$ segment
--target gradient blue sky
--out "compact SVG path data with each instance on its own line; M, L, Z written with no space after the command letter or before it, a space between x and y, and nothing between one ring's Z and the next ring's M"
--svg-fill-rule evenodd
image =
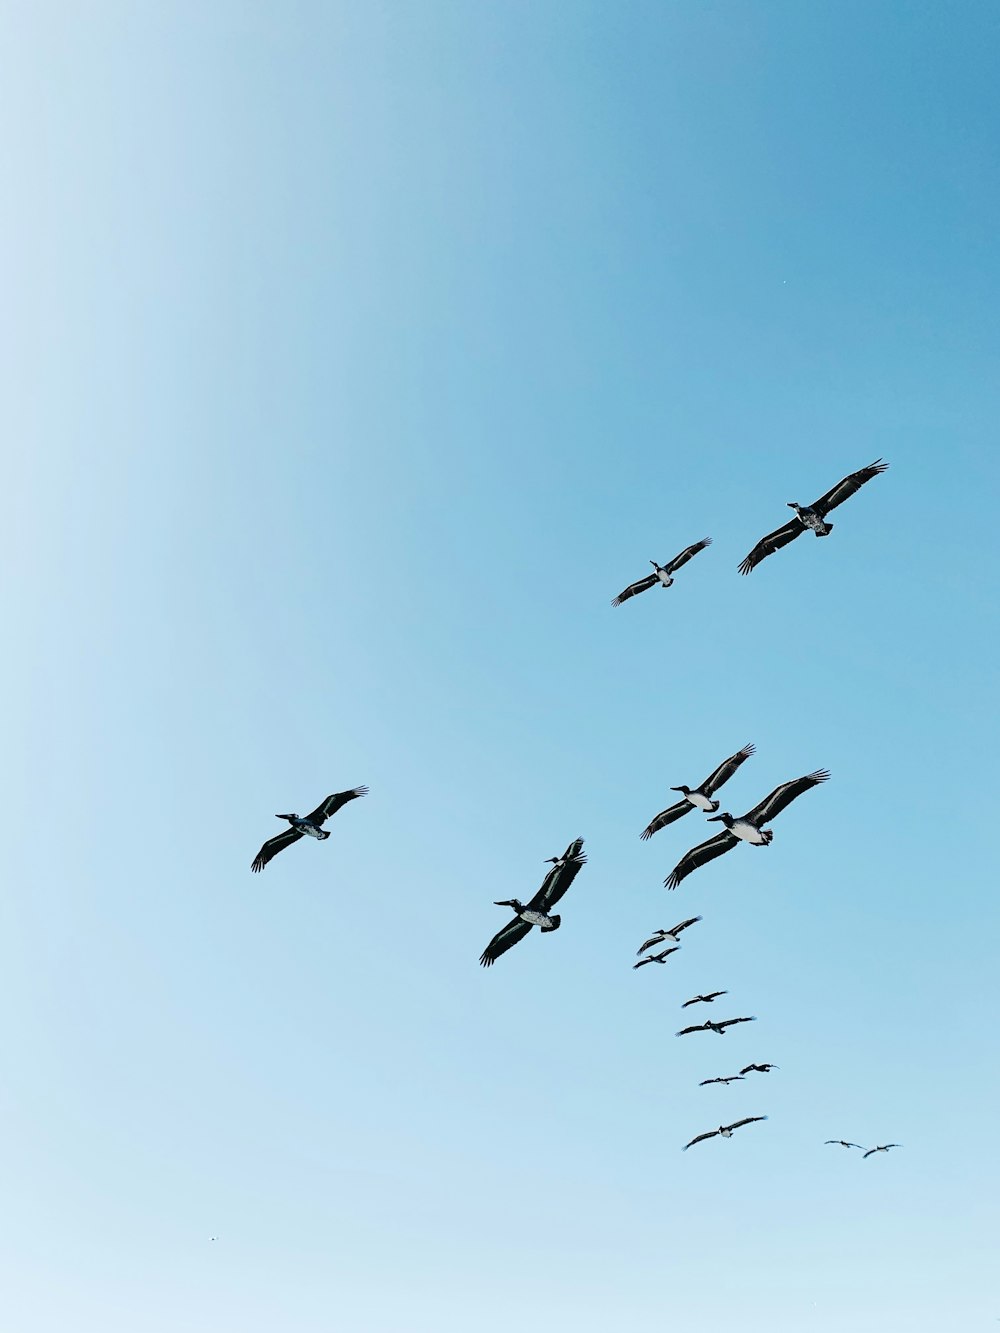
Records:
M0 142L3 158L0 438L5 456L2 790L6 879L0 914L0 1310L15 1333L496 1333L500 1330L925 1333L996 1326L997 1155L974 1131L997 1113L995 812L998 190L998 11L993 3L227 3L165 5L8 3L0 18ZM637 835L677 782L693 782L749 739L759 748L727 790L725 806L742 811L779 782L825 764L834 779L781 816L770 851L739 849L667 895L661 879L705 828L695 816L643 845ZM549 857L579 834L590 855L551 938L534 935L487 973L476 958L503 918L492 899L532 893ZM742 580L736 563L788 510L881 454L892 468L837 513L829 542L807 537ZM372 795L337 816L329 843L296 847L255 878L248 863L282 811L365 781ZM683 997L711 986L759 1021L726 1037L674 1038ZM671 588L612 611L609 600L647 566L706 534L716 541ZM666 969L629 967L644 932L697 912L705 918ZM682 1154L681 1144L723 1119L766 1112L770 1122ZM695 1086L752 1059L782 1068L736 1090ZM906 1146L869 1161L822 1145L837 1136Z

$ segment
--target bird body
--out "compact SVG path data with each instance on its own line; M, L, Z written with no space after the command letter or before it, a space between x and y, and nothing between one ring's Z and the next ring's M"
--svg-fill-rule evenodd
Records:
M714 793L731 778L741 764L755 752L755 745L748 744L720 764L699 787L693 789L684 784L669 789L681 793L682 799L655 816L640 836L646 841L656 832L694 809L710 814L719 809L719 801L713 799Z
M775 1065L767 1063L761 1064L751 1064L740 1070L740 1074L745 1075L751 1072L756 1072L767 1073L774 1069L779 1068Z
M657 943L668 942L679 946L679 937L682 932L703 919L700 915L680 922L669 930L657 930L643 943L637 953L638 957Z
M300 816L296 813L280 814L275 817L288 821L289 828L264 843L260 849L251 866L253 872L260 872L274 856L304 836L326 841L331 833L321 827L325 821L351 800L367 795L369 788L362 786L330 795L316 809L306 816Z
M684 1002L681 1007L688 1007L700 1002L711 1003L716 999L729 993L724 990L722 990L705 994L699 994Z
M674 1035L679 1036L695 1032L711 1030L719 1035L725 1035L725 1030L734 1025L751 1021L756 1021L756 1017L751 1016L719 1021L708 1020L702 1024L689 1026L679 1031Z
M834 526L826 521L827 514L856 492L867 482L887 469L888 465L880 459L844 478L811 505L804 506L794 502L787 502L796 515L786 524L763 537L739 565L740 574L747 575L764 559L794 540L806 530L811 530L817 537L828 536Z
M863 1158L866 1158L876 1153L887 1152L892 1148L900 1146L899 1144L892 1143L884 1145L879 1145L863 1153Z
M699 1086L705 1086L713 1084L722 1084L727 1085L734 1081L743 1081L743 1075L739 1075L724 1077L717 1077L704 1080L699 1083Z
M546 875L540 888L526 905L515 899L498 901L496 905L512 907L515 917L496 934L487 946L479 960L484 967L488 967L529 933L533 926L538 925L543 934L559 929L562 917L549 911L564 895L587 858L583 851L583 839L575 839L561 857L548 858L552 868Z
M664 882L667 889L674 889L694 870L729 851L743 841L755 846L768 846L774 837L772 831L763 827L806 790L827 780L831 774L823 769L780 785L744 816L735 818L728 812L713 816L706 822L722 822L725 826L723 832L688 851Z
M712 538L706 538L686 548L671 560L661 567L654 559L648 562L653 566L654 572L628 586L612 601L612 605L617 607L627 600L657 585L667 588L673 585L673 574L685 564L696 554L712 543Z
M633 971L649 963L655 963L664 964L668 956L679 951L679 946L675 946L667 948L657 954L651 954L641 960L633 965Z

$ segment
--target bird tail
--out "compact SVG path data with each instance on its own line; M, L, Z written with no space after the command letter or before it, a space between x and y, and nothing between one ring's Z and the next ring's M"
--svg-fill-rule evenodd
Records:
M822 528L816 530L816 536L827 536L832 532L834 524L828 522L824 522Z
M331 836L329 831L325 830L320 830L318 835L320 840L325 840Z
M561 923L561 915L555 915L551 917L551 924L547 926L541 926L539 930L543 933L548 933L558 929Z
M709 811L714 814L720 807L721 802L719 800L715 800L710 802Z
M764 840L764 845L769 845L773 839L773 830L762 830L762 836Z

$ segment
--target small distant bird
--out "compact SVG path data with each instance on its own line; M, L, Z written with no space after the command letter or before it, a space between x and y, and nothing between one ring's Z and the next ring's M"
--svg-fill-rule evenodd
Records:
M697 1143L716 1136L731 1138L735 1129L750 1123L766 1120L768 1116L756 1116L742 1119L727 1126L721 1126L717 1129L697 1136L684 1146L685 1150Z
M679 1036L690 1033L710 1030L720 1035L725 1035L725 1029L733 1025L757 1020L753 1015L749 1017L741 1017L717 1022L709 1020L702 1024L689 1026L674 1035Z
M711 1003L717 998L729 993L725 990L718 990L720 991L711 992L707 994L699 994L683 1003L681 1007L688 1007L700 1002Z
M774 818L799 796L812 787L826 781L830 776L829 771L822 769L779 786L744 816L735 819L728 811L711 817L707 822L723 822L725 827L722 832L687 852L664 882L667 889L674 889L694 870L729 851L741 840L755 846L767 846L772 842L773 832L762 827Z
M895 1147L902 1146L894 1143L883 1145L879 1145L863 1153L863 1159L875 1153L886 1152Z
M715 792L731 778L741 764L755 752L755 745L749 744L724 761L699 787L692 789L683 784L669 789L682 793L683 799L656 815L640 836L645 841L658 831L694 809L707 813L713 813L719 809L720 802L712 799Z
M302 817L294 813L276 815L277 818L287 820L291 827L264 843L254 860L251 868L253 872L260 872L275 855L306 835L324 841L331 833L322 829L322 824L348 802L367 795L369 789L364 785L354 789L330 795L311 813Z
M489 967L502 955L528 934L534 925L538 925L544 934L558 929L561 923L561 916L551 914L550 910L565 894L587 858L583 851L583 839L575 839L561 857L548 858L553 867L546 876L540 888L526 905L515 899L497 901L495 905L512 907L516 916L492 938L478 961L485 967Z
M698 1086L706 1086L712 1084L722 1084L727 1085L734 1081L743 1081L743 1075L735 1075L737 1076L719 1077L707 1079L700 1082Z
M861 486L887 469L889 465L879 460L847 476L810 506L803 506L791 501L787 505L795 510L795 517L786 524L762 538L739 566L740 574L747 575L765 558L791 542L809 528L818 537L826 536L832 531L833 525L825 521L827 514L859 490Z
M700 915L683 921L668 930L656 930L641 946L636 955L641 956L644 952L657 943L669 942L673 944L679 944L679 937L682 932L703 919Z
M633 965L633 971L649 963L657 963L664 964L668 956L679 950L679 946L674 946L665 949L657 954L650 954Z
M849 1149L852 1148L862 1149L862 1145L842 1140L829 1140L824 1143L842 1146Z
M712 538L706 538L686 548L666 564L661 567L654 559L648 562L653 565L654 573L628 586L613 600L612 605L617 607L627 600L653 587L658 583L664 588L670 587L674 581L672 575L691 559L696 554L711 544Z
M741 1076L751 1072L756 1072L767 1073L780 1067L773 1064L767 1063L761 1064L751 1064L740 1070Z

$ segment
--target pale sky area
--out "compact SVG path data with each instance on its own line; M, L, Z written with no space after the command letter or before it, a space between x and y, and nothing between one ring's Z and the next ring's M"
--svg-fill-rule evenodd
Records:
M997 1328L997 1153L996 777L1000 11L994 3L761 0L71 4L9 2L0 13L0 446L4 452L2 817L6 872L0 902L0 1328L23 1333L923 1333ZM780 782L826 766L833 778L780 815L770 849L737 848L668 894L662 881L683 852L719 828L695 814L641 843L648 819L747 741L758 749L724 790L723 808L741 814ZM532 896L551 857L580 835L590 858L561 904L558 933L530 936L486 971L477 957L506 917L492 900ZM742 579L736 565L790 510L881 455L892 465L835 513L829 539L805 536ZM255 877L249 863L284 813L365 782L372 790ZM756 1024L677 1039L684 998L711 988ZM705 535L715 540L667 589L610 607L624 585ZM702 914L665 967L631 968L648 932ZM697 1085L755 1060L781 1069L729 1087ZM750 1114L770 1119L681 1152L693 1135ZM903 1145L867 1160L824 1139Z

